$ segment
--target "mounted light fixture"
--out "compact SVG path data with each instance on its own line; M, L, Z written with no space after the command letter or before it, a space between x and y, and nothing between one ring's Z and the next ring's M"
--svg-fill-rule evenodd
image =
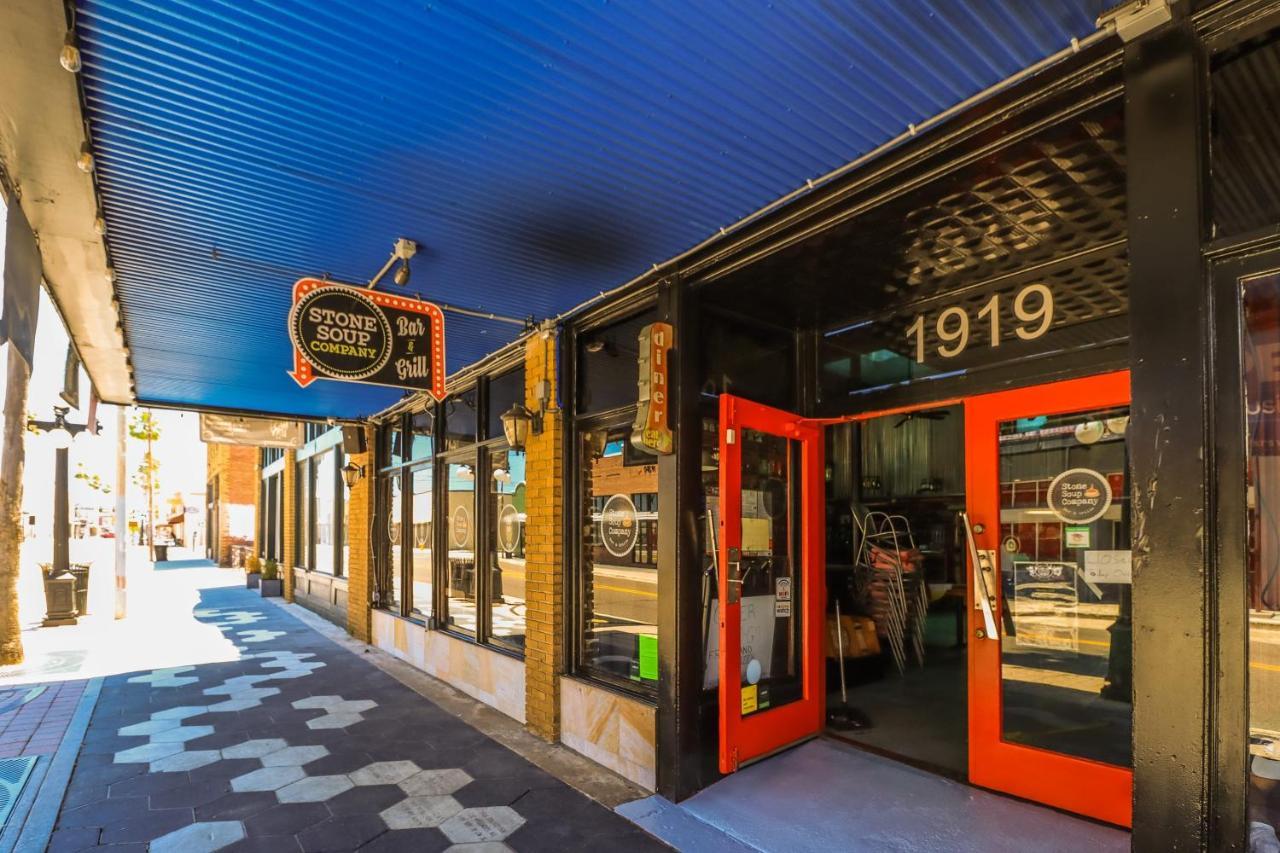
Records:
M411 275L409 264L409 259L415 255L418 247L415 241L401 237L395 241L391 255L378 272L370 281L368 286L371 290L378 284L396 262L400 260L400 266L394 275L393 280L398 286L404 286L409 283Z
M74 436L67 427L65 419L69 409L62 407L54 407L54 421L52 427L46 432L56 450L66 450L72 445Z
M608 432L604 429L597 429L595 430L589 430L584 433L584 439L591 453L593 459L598 459L602 457L608 442Z
M540 416L535 415L523 405L517 402L513 406L500 416L503 426L504 435L511 449L519 452L525 450L528 437L537 418L538 424L533 434L541 433Z
M83 172L87 174L92 173L94 166L94 158L88 142L87 141L82 143L79 154L76 160L77 167Z
M82 67L82 60L81 53L77 45L74 30L69 29L66 33L59 57L60 64L67 72L78 73Z
M348 489L354 488L357 483L364 477L365 469L364 465L357 465L353 462L349 461L342 467L341 471L344 482Z

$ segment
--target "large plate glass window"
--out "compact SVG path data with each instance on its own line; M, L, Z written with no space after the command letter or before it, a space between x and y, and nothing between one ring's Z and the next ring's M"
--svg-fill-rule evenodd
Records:
M312 459L314 523L312 537L314 558L310 567L317 571L337 575L335 564L335 552L337 512L337 466L335 460L341 449L333 448L319 454Z
M1280 849L1276 833L1280 823L1280 270L1246 278L1243 283L1244 315L1244 364L1248 462L1247 509L1248 528L1247 579L1248 635L1248 813L1253 850Z
M447 603L446 624L451 629L474 636L477 628L476 593L476 480L477 476L475 456L448 461L444 469L446 478L446 532L447 560L446 585Z
M489 607L489 635L493 642L520 650L524 649L526 576L525 565L525 528L526 510L525 453L504 448L490 451L489 494L487 504L487 540L490 588L486 601Z
M388 570L390 585L390 599L385 603L396 612L402 599L402 577L403 557L402 532L403 505L402 486L402 472L395 472L386 478L386 514L387 524L384 534L387 538Z
M582 666L588 670L647 689L657 687L657 614L658 604L656 553L642 538L642 531L656 526L659 512L658 478L656 458L631 449L628 426L611 428L599 427L583 433L580 464L586 521L581 551Z
M412 529L411 558L412 612L425 619L430 615L432 603L433 548L433 469L430 463L412 469L409 476L411 485L410 508Z

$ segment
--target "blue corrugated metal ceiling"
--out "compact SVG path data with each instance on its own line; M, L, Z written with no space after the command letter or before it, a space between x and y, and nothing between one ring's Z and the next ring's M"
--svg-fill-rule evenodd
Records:
M291 363L284 323L292 281L306 273L365 280L381 265L398 235L420 242L411 288L429 298L507 315L547 317L641 273L795 188L1089 33L1105 0L855 0L851 2L588 2L504 0L476 3L328 0L322 3L236 0L87 0L77 5L85 93L106 219L141 400L325 416L367 415L400 396L393 390L322 381L299 390L284 373ZM469 364L512 338L518 328L448 314L449 369Z

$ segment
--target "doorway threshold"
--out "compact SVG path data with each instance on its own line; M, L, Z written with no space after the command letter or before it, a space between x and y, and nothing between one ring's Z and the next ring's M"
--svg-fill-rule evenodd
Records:
M1128 851L1130 833L1044 807L988 792L823 737L746 768L677 805L656 796L618 806L618 812L679 850L719 849L771 853L828 853L832 850L869 851L948 851L1043 853ZM707 846L714 839L723 839L719 845Z

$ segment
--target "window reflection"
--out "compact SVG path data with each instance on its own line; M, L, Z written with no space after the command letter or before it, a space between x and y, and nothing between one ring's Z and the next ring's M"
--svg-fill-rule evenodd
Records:
M336 460L337 449L330 449L313 459L315 517L313 531L313 561L310 566L317 571L331 574L335 573L334 558L336 510Z
M1001 423L1000 433L1002 636L1003 739L1122 766L1131 766L1132 691L1130 518L1127 479L1127 407L1061 416L1026 418Z
M474 459L463 462L452 462L447 465L447 507L448 511L446 536L447 546L447 589L448 601L447 624L453 628L474 635L476 628L475 482L476 470Z
M490 610L490 636L496 641L523 649L525 629L525 525L526 513L525 452L509 450L494 450L490 456L490 494L488 506L488 539L491 586L489 598Z
M412 470L411 489L412 557L411 561L412 587L411 603L413 612L424 618L430 615L432 607L432 495L433 473L429 465Z
M389 542L388 555L388 572L390 576L390 597L389 605L397 605L402 601L401 586L402 547L401 543L402 525L402 507L401 474L397 473L388 477L387 497L388 523L386 533Z
M582 440L582 494L586 496L589 515L582 551L583 665L643 685L657 685L657 571L656 526L658 515L658 479L656 459L630 449L626 430L613 430L600 442L598 432L588 431Z
M1280 309L1280 272L1244 280L1244 355L1246 418L1248 438L1248 616L1249 778L1248 801L1251 850L1280 850L1275 828L1280 827L1280 651L1280 543Z

